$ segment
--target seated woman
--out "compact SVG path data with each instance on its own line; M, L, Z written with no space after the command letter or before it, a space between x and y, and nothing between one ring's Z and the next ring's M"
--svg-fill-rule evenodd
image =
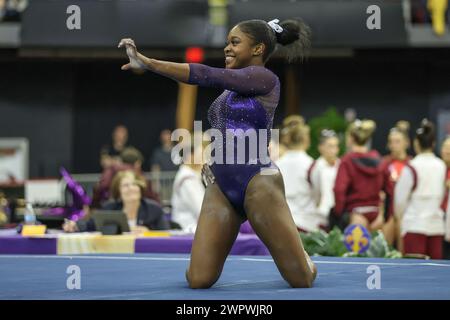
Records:
M115 176L112 182L111 190L111 194L114 200L105 204L101 209L108 210L113 210L122 211L126 214L130 228L133 232L137 232L151 230L166 230L170 228L169 224L164 217L164 212L158 203L152 200L141 197L146 187L145 181L138 176L132 171L120 171ZM64 232L75 232L96 231L96 227L93 218L88 218L76 222L67 220L63 227Z

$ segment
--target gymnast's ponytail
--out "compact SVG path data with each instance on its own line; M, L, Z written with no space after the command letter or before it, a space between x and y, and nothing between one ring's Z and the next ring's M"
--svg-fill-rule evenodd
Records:
M270 21L258 20L249 20L241 22L237 25L242 32L246 33L249 37L253 39L255 44L262 43L265 45L265 50L263 54L263 61L266 62L275 51L277 48L277 43L281 54L290 62L297 60L302 61L309 53L311 42L311 29L300 19L292 19L284 20L280 24L278 18Z
M286 58L288 62L298 60L302 61L309 53L311 45L311 28L300 19L290 19L283 21L279 24L283 30L279 33L276 32L277 43L279 43L282 47L280 50Z

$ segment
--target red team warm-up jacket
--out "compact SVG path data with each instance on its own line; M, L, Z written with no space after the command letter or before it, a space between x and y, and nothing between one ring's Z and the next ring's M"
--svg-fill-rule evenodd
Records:
M380 191L383 186L383 175L381 171L381 157L377 151L373 150L366 153L359 153L351 152L342 157L336 178L334 190L335 198L335 207L333 212L336 216L340 216L345 212L351 213L355 207L378 207L380 200Z

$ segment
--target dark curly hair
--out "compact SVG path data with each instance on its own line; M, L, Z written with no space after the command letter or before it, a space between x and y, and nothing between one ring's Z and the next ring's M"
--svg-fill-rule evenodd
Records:
M237 25L242 32L246 33L249 37L253 39L256 44L263 43L266 48L263 55L263 61L266 62L277 48L277 44L282 45L282 52L287 60L291 62L295 60L303 60L308 55L311 44L311 30L309 26L304 23L301 19L291 19L283 21L279 23L283 30L280 34L273 30L266 21L254 19L241 22Z

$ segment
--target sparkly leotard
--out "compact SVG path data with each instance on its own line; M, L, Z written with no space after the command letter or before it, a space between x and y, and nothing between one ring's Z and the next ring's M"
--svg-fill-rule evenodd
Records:
M251 66L240 69L229 69L215 68L200 64L190 64L189 83L209 87L223 88L224 92L213 102L208 111L208 119L212 128L218 129L224 138L231 133L233 139L224 139L215 145L215 152L216 160L221 158L222 162L217 161L210 166L215 179L221 190L239 214L245 216L244 203L246 188L252 177L265 168L277 168L270 160L268 153L268 147L274 114L279 101L280 85L278 77L269 70L261 66ZM251 152L252 143L245 143L244 159L237 157L239 143L249 141L244 132L251 132L246 130L255 130L257 139L256 154Z

